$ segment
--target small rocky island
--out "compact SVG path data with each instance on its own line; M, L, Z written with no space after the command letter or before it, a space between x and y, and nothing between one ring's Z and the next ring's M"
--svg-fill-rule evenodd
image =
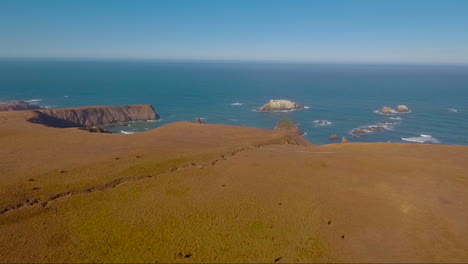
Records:
M277 100L271 100L260 108L258 110L262 112L287 111L304 109L305 107L304 105L288 100L279 99Z
M390 108L392 107L384 106L381 110L377 111L381 114L390 115L388 114L402 113L406 113L410 112L410 109L405 105L398 105L396 109Z

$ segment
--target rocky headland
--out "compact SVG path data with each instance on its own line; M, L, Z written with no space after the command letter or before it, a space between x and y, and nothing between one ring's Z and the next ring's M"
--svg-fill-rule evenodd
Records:
M280 99L278 100L271 100L266 104L259 108L258 110L262 112L287 111L304 109L305 107L304 105L288 100L284 100Z
M155 120L159 119L159 116L151 105L130 105L126 106L95 106L77 107L61 109L43 109L34 111L35 115L28 119L30 122L42 124L53 127L58 127L62 128L69 127L90 127L113 123L121 122L138 121Z
M35 105L30 104L26 102L21 101L19 102L7 104L0 104L0 111L16 111L29 110L33 110L42 109L42 107Z
M303 131L299 129L297 125L293 122L287 119L281 119L276 125L274 129L276 131L292 133L299 135L303 135L304 133Z

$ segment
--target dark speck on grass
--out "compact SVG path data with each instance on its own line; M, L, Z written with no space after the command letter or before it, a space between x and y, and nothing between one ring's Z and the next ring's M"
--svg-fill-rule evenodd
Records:
M222 187L225 187L227 185L222 185Z
M282 258L283 257L279 257L275 259L274 262L275 263L279 262Z
M137 154L136 158L140 158L142 156L138 155Z
M116 157L115 160L119 160L119 157Z
M277 204L280 205L282 205L282 203Z
M187 258L189 258L193 255L191 252L190 254L187 254L183 257Z
M67 173L65 172L67 171L63 170L59 173Z
M332 222L333 221L328 221L328 225L330 225Z
M32 182L36 180L32 178L31 178L30 177L29 182Z
M341 239L344 239L346 237L343 235L342 234Z
M39 190L41 188L37 187L34 187L33 190Z

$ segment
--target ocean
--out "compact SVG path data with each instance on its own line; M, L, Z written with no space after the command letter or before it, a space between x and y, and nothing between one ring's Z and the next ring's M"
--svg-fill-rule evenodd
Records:
M468 145L468 66L444 65L370 65L255 62L165 61L121 61L115 60L99 61L83 60L77 61L55 60L1 60L0 65L0 102L24 101L50 108L59 108L88 105L109 105L152 104L162 120L155 122L135 122L120 126L108 127L115 133L132 133L146 131L168 123L182 120L193 121L197 118L203 118L207 123L249 126L272 129L278 120L286 118L296 122L305 133L305 138L318 145L330 143L329 136L333 134L346 137L352 142L410 142L434 144ZM254 111L272 99L287 99L306 105L308 109L289 112L265 113ZM375 112L384 106L396 107L401 104L407 105L412 112L404 114L382 115ZM354 136L351 131L363 126L364 135ZM377 126L383 128L376 132L365 126ZM321 124L317 120L327 120Z

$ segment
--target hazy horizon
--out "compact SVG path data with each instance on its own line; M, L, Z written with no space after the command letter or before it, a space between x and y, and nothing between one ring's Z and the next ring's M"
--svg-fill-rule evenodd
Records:
M382 2L361 0L357 1L214 1L204 0L193 2L158 1L101 1L97 2L89 1L71 2L49 1L32 2L22 1L1 1L0 6L0 59L116 60L239 61L350 64L448 64L463 65L468 64L468 15L468 1L402 1Z

